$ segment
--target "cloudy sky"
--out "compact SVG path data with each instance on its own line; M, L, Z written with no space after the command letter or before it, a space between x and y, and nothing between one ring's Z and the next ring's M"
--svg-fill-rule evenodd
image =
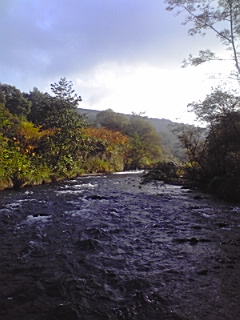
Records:
M42 91L49 91L50 84L58 81L62 76L73 82L75 91L83 97L80 107L98 110L104 110L110 108L117 112L128 113L137 113L144 112L147 117L166 118L174 121L191 122L193 118L187 111L187 103L204 98L213 84L213 80L209 80L208 74L222 67L217 63L210 64L197 67L181 68L183 59L188 57L189 53L196 54L199 50L210 48L218 52L222 49L214 35L191 37L187 36L187 27L181 24L183 17L174 17L173 13L165 10L164 0L0 0L0 36L1 40L0 61L0 82L16 86L20 91L29 92L35 87Z

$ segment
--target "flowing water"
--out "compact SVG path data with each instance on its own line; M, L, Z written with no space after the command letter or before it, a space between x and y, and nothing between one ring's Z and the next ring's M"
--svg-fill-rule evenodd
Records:
M89 176L59 183L14 191L2 191L0 196L0 320L7 320L113 320L118 319L141 320L240 320L240 207L212 199L207 196L176 186L157 187L153 185L140 186L140 174L125 173L106 176Z

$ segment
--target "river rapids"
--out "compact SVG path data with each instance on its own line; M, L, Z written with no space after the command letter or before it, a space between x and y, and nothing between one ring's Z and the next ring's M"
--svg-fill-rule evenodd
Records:
M89 176L54 184L18 190L2 191L0 195L0 320L7 320L132 320L240 320L240 206L213 199L206 195L177 186L169 185L158 187L154 185L140 185L141 174L124 173L105 176Z

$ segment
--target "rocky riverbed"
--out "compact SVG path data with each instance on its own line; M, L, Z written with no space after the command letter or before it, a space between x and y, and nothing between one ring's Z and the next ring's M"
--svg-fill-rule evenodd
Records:
M157 187L153 185L140 186L140 174L125 173L106 176L97 176L85 177L50 185L40 186L14 191L1 191L0 198L0 320L7 320L113 320L118 319L141 320L236 320L240 318L240 206L212 199L208 196L176 186Z

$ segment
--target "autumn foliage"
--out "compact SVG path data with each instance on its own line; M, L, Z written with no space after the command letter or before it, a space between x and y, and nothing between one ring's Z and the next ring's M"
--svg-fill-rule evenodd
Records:
M28 94L24 93L12 86L0 84L0 190L9 187L19 187L54 181L72 177L86 173L96 173L100 172L107 173L140 167L155 161L161 154L159 141L152 139L157 135L144 119L134 114L130 120L124 116L116 113L107 111L99 114L104 124L96 123L90 126L85 117L79 115L77 108L78 104L81 100L80 96L76 95L72 87L72 83L63 78L59 82L51 85L54 96L41 92L35 88Z

